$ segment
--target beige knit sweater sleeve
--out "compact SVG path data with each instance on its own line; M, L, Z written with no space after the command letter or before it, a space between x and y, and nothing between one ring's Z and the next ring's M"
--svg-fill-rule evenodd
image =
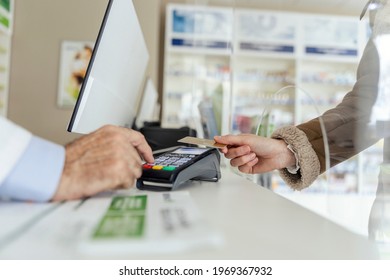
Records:
M311 185L316 179L320 174L320 162L317 155L304 132L294 126L287 126L276 130L272 135L272 138L279 139L283 139L286 143L290 145L297 155L300 167L300 168L297 174L291 174L287 169L283 169L279 170L281 176L284 181L291 187L296 190L301 190Z

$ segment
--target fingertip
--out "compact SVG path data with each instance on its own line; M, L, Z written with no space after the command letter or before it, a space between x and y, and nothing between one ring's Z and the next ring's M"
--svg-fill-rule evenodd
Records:
M223 139L222 136L214 136L214 141L217 143L223 143Z
M154 159L153 155L148 155L146 156L145 157L145 161L148 163L154 163Z

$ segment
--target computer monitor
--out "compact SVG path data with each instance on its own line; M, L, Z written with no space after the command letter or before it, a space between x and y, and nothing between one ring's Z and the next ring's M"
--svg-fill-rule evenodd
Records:
M134 122L141 97L141 87L149 57L146 45L132 0L110 0L107 7L84 79L80 89L79 95L68 126L68 131L85 134L95 130L104 125L110 124L127 127L131 127Z

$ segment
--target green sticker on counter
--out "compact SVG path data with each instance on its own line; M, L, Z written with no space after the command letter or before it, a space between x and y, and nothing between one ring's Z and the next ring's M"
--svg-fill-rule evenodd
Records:
M124 196L114 197L108 210L108 212L114 212L119 213L123 212L144 211L146 210L147 195L143 195L141 196Z
M145 219L145 215L134 215L124 214L126 215L112 216L104 216L99 225L93 237L96 239L105 238L135 238L142 237L144 233Z
M99 223L97 228L93 235L93 239L113 239L136 238L141 238L144 234L146 214L147 196L143 195L141 196L124 196L114 197L106 213Z

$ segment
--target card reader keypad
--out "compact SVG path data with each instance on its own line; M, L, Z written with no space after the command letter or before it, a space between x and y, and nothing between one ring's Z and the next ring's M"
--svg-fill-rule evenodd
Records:
M156 156L153 164L145 163L143 166L142 175L137 181L137 188L147 190L157 190L164 191L176 189L180 185L190 180L210 180L214 181L220 178L219 164L220 160L220 156L218 150L216 149L193 147L179 147L172 151Z
M177 169L177 168L186 164L187 163L197 155L187 154L183 154L169 153L160 156L156 158L154 163L152 164L145 163L142 168L147 169L160 170L169 171L173 171Z

